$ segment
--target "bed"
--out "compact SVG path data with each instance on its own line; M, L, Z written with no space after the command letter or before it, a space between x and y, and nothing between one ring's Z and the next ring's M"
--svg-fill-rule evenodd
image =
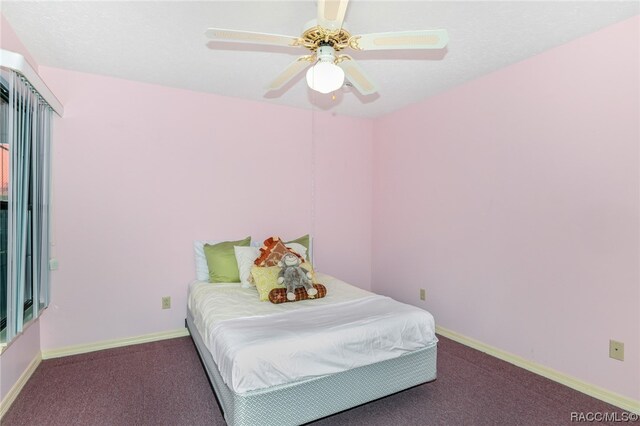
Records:
M433 317L428 312L358 288L328 275L318 273L318 280L327 287L327 296L321 299L279 304L258 301L255 288L244 288L238 284L212 284L197 280L190 284L186 323L210 379L228 425L297 425L312 421L435 379L437 342Z

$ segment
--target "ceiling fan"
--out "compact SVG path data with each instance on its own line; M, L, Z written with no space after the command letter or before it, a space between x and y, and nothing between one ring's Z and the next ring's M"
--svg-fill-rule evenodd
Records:
M214 28L209 28L204 35L216 41L234 42L307 48L311 53L300 57L292 63L265 88L269 90L277 90L305 69L310 67L306 74L307 83L311 89L323 93L330 93L343 86L345 77L363 96L377 92L376 86L352 57L346 54L339 53L347 48L363 51L402 49L440 49L445 47L448 41L447 31L442 29L377 33L358 35L351 35L343 25L348 0L318 0L317 9L317 19L307 23L304 31L300 37Z

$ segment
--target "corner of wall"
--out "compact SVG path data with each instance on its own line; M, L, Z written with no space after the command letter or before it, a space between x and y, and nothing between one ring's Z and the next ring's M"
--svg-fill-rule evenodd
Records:
M0 48L18 53L22 55L36 72L38 72L38 64L26 47L19 38L6 18L1 12L0 15Z

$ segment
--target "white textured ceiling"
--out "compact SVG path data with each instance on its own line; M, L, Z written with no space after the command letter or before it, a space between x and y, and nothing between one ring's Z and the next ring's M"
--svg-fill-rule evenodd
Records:
M445 28L449 31L450 43L445 51L385 51L351 53L379 88L379 93L365 98L346 86L333 101L330 96L317 94L306 87L302 74L279 92L265 93L263 87L298 56L307 52L301 49L210 42L203 34L209 26L298 36L305 23L315 17L315 1L179 1L74 1L11 1L1 0L0 10L39 64L230 96L306 108L329 109L339 114L373 117L391 112L490 72L532 56L581 36L640 13L639 1L547 1L379 1L351 0L345 21L352 34L419 29Z

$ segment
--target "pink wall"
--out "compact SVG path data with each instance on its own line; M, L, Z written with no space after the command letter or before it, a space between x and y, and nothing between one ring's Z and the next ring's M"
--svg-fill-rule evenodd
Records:
M10 346L3 352L0 358L0 401L4 400L5 397L34 359L40 352L40 334L39 319L31 323L23 333L11 342Z
M371 190L372 122L277 106L45 67L40 67L43 77L65 106L65 117L54 125L54 253L61 267L54 274L51 307L42 318L42 350L176 329L185 325L187 285L195 277L192 244L193 239L236 239L250 235L262 239L273 234L292 239L316 229L316 260L322 272L348 277L361 287L370 288L370 252L365 251L349 266L332 255L334 240L360 241L365 249L371 238ZM334 206L349 212L335 228L312 218L311 125L319 119L346 131L336 133L334 140L317 140L315 158L319 168L331 163L337 165L330 175L318 173L316 184L318 214ZM161 296L172 296L173 309L161 310ZM335 185L335 181L351 181L351 185ZM342 157L333 160L334 152L339 149Z
M439 325L636 400L640 399L639 180L639 21L636 17L486 76L451 91L378 120L374 127L374 223L373 290L430 309ZM608 359L609 338L625 342L626 362ZM419 287L427 288L427 302L418 301Z
M355 120L337 117L327 114L316 114L312 127L315 141L316 161L316 193L315 230L318 237L314 247L314 257L319 268L326 271L328 266L331 273L341 279L370 290L371 277L372 205L373 153L372 149L373 129L371 120Z

